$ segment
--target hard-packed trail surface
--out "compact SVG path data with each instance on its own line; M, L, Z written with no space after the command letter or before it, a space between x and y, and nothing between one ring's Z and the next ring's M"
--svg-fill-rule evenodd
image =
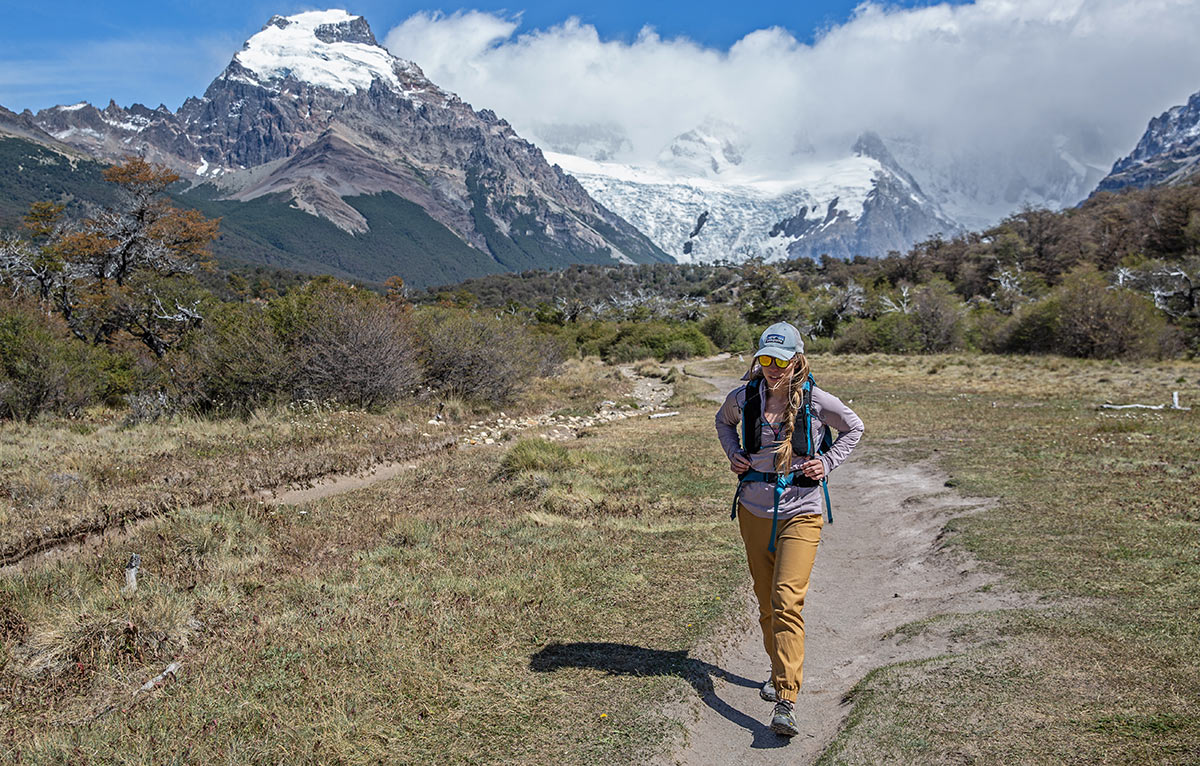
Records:
M688 733L676 751L657 762L682 766L745 764L813 763L821 756L851 711L847 693L873 669L889 664L935 656L952 647L954 638L927 630L912 638L895 630L901 626L940 614L993 610L1028 602L1027 598L992 587L998 577L980 569L964 555L941 549L938 538L948 518L982 506L955 494L935 468L927 464L880 463L871 460L869 435L858 453L831 476L835 523L824 528L805 606L806 648L804 680L796 708L801 734L789 741L772 733L768 727L772 705L760 699L758 689L770 673L757 622L757 606L747 583L744 609L722 639L692 655L725 673L692 708L679 713ZM710 397L717 402L741 382L734 377L703 378L715 387Z

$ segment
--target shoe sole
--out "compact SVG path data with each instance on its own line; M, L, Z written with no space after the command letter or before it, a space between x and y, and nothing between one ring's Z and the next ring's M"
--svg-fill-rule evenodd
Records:
M770 727L773 732L781 736L788 737L788 738L793 737L799 734L799 730L782 724L778 724L773 722Z
M759 693L760 698L764 701L774 703L778 701L777 695L772 694L768 694L760 690Z

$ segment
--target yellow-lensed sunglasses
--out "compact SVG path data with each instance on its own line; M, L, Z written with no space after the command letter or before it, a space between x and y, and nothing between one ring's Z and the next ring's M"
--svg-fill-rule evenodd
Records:
M786 368L791 363L790 360L785 360L767 355L762 355L757 357L757 360L760 365L764 367L769 367L772 363L781 368Z

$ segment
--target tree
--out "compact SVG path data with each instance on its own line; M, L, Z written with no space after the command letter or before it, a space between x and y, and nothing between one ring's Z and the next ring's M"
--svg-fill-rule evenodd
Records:
M745 263L742 268L742 275L743 284L738 296L742 303L742 313L751 324L758 325L766 325L783 320L794 320L800 309L800 304L797 285L780 275L776 268L759 260L752 260Z
M104 170L104 178L120 187L121 204L71 226L60 221L62 206L44 202L34 203L24 221L31 239L21 242L7 241L0 250L0 280L30 292L63 317L74 336L97 345L112 343L119 333L127 332L160 357L201 321L197 289L180 278L212 265L206 249L217 233L219 219L207 219L197 211L177 209L165 200L165 190L180 178L165 167L134 158Z

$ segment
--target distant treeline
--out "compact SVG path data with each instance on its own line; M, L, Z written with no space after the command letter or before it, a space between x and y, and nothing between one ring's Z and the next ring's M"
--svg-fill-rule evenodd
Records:
M496 275L423 292L414 301L489 308L551 324L656 322L691 323L719 347L748 343L750 329L782 318L796 323L815 340L814 347L849 352L925 353L960 349L1022 353L1052 352L1085 357L1142 357L1200 353L1200 184L1099 194L1071 210L1024 209L989 229L952 238L934 237L903 253L893 252L882 258L802 260L770 263L755 260L739 265L574 266L562 271Z
M708 265L584 266L498 275L412 295L397 276L372 290L333 279L264 268L218 271L208 248L218 233L219 221L175 206L167 191L177 179L169 170L135 159L102 172L113 202L88 213L61 202L35 202L23 217L21 233L0 238L0 418L33 418L43 412L73 413L94 404L128 405L132 422L179 410L220 416L303 399L377 408L417 397L457 397L499 406L568 354L598 355L610 362L676 359L752 348L760 329L774 320L791 320L808 336L807 347L816 351L914 353L971 350L1001 353L1054 353L1099 359L1200 355L1200 184L1102 194L1067 212L1025 209L986 231L930 240L882 258Z

